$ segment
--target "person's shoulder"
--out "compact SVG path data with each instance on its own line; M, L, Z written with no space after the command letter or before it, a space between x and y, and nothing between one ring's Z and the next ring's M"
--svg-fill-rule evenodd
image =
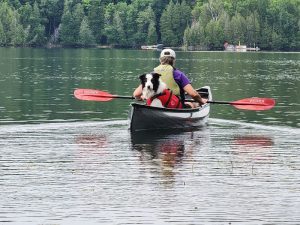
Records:
M180 70L176 68L174 68L174 73L178 75L183 76L181 75L185 76L185 73Z
M183 72L179 70L174 68L174 74L173 72L174 78L179 81L180 81L182 87L185 87L187 84L191 83L187 76Z
M159 64L158 66L154 67L154 70L158 69L160 66Z

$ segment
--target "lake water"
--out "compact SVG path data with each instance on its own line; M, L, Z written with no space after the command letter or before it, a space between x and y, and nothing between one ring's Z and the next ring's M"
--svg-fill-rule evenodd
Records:
M116 99L109 102L90 102L77 100L72 96L75 88L93 88L119 95L131 95L138 82L138 75L150 71L157 65L159 52L151 51L94 49L46 49L0 48L0 224L197 224L300 224L300 114L299 88L300 84L300 53L270 53L178 52L176 66L187 74L195 87L211 85L214 101L232 101L249 97L273 97L277 103L273 109L266 111L250 111L240 110L228 105L212 105L209 124L199 130L182 132L129 133L127 118L130 100Z

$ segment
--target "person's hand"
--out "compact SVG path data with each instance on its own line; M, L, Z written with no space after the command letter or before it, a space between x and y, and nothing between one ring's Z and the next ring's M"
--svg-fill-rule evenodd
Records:
M144 101L145 100L143 96L135 96L135 100L140 101Z
M201 106L207 103L208 99L204 98L201 98L201 101L200 106Z
M208 99L204 98L202 98L203 105L204 103L205 105L208 101Z

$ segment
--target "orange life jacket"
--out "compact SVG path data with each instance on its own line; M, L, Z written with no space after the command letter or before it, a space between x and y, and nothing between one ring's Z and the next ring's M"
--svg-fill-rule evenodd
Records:
M183 108L180 99L169 90L167 89L166 89L160 94L156 95L151 98L147 99L146 105L151 105L152 101L156 98L157 98L161 101L163 106L167 108Z

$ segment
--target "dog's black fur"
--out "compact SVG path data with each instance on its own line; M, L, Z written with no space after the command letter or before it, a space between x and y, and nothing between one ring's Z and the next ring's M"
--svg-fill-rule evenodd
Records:
M159 85L159 79L161 75L157 73L149 73L153 76L152 77L151 81L153 85L153 91L156 92L157 92ZM148 74L143 74L139 77L142 85L143 90L147 82L147 80L146 75ZM146 87L148 89L151 87L148 87L150 86Z

